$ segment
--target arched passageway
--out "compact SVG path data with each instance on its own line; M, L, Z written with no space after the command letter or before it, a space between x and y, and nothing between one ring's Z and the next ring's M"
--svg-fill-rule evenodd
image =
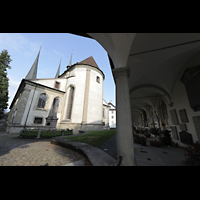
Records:
M99 42L108 53L109 58L116 86L117 129L117 155L123 157L122 165L134 165L134 148L132 138L132 123L138 123L137 120L141 114L141 109L145 111L150 125L152 124L153 116L157 116L158 126L160 123L160 128L167 128L172 131L172 138L175 143L186 146L179 133L182 131L186 131L191 134L194 142L200 140L200 135L198 127L200 126L200 120L197 119L200 114L199 109L194 110L191 106L195 104L187 90L187 85L184 80L187 82L187 76L195 77L199 73L198 66L200 66L200 33L109 33L74 33L87 37L92 38ZM176 121L173 114L172 113L176 113ZM194 106L198 108L199 102ZM182 77L183 82L179 81ZM187 116L188 121L185 120ZM186 71L186 69L191 69Z

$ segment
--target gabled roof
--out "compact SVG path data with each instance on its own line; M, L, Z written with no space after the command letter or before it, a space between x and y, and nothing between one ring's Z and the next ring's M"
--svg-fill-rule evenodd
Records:
M111 110L112 109L116 109L116 106L113 105L112 102L109 102L108 105L111 106ZM112 107L113 107L114 108L112 108Z
M35 90L36 88L37 87L43 87L41 88L45 87L47 89L51 90L64 94L65 92L61 90L59 90L55 88L50 87L45 85L34 82L30 80L24 79L23 78L18 88L17 92L16 92L14 97L9 108L9 109L13 109L12 108L15 102L19 96L26 84L29 84L35 86Z
M79 64L86 64L91 65L95 67L99 68L97 64L92 56L91 56L86 59L80 62L77 63Z

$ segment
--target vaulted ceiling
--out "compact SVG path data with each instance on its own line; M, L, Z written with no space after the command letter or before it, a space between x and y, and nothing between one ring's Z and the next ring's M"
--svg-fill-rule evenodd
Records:
M130 94L131 110L133 116L141 112L141 110L151 106L153 107L158 96L165 96L171 103L171 96L174 85L181 71L189 60L191 59L200 52L200 33L86 33L84 36L93 38L102 45L107 52L112 61L115 68L121 68L128 67L130 73L128 82Z

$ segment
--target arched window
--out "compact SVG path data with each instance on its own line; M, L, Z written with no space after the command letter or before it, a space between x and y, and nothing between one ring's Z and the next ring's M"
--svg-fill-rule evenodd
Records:
M69 92L68 102L67 107L66 119L71 119L72 108L74 95L74 87L70 87Z
M103 118L105 118L105 109L103 107Z
M146 112L147 111L143 110L143 117L144 123L144 127L148 127L147 118Z
M59 105L60 101L61 100L57 97L55 98L54 99L53 104L53 108L56 113L58 110Z
M167 108L165 102L162 100L160 107L162 120L164 123L162 124L168 125L168 117Z
M46 103L47 99L47 95L43 93L44 94L40 94L40 95L37 106L39 108L45 108Z

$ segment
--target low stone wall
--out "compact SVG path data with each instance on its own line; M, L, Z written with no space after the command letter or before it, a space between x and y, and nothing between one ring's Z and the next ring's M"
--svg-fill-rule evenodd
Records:
M65 147L70 148L73 150L77 151L86 157L92 166L115 166L116 162L116 160L112 157L100 149L92 146L88 144L77 142L72 141L64 139L62 139L62 136L58 136L60 137L55 137L51 139L51 143L54 144L56 144Z

